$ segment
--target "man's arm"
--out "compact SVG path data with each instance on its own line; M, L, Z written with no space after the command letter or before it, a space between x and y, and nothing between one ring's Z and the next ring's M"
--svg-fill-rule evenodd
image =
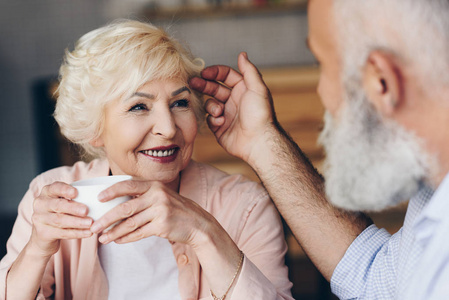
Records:
M255 170L264 185L298 241L322 274L329 280L335 268L352 242L371 222L364 214L344 212L331 206L325 198L323 179L299 148L277 122L270 93L256 67L249 62L246 54L242 53L239 57L238 64L241 74L225 66L213 66L205 69L202 73L202 78L193 78L190 83L193 88L215 98L207 100L206 109L209 113L208 124L222 147L231 154L243 159Z
M266 142L266 146L250 164L256 172L268 191L279 211L283 216L294 235L309 257L327 280L330 280L335 268L353 241L371 222L364 214L347 212L333 207L326 199L324 189L324 180L293 140L279 127Z

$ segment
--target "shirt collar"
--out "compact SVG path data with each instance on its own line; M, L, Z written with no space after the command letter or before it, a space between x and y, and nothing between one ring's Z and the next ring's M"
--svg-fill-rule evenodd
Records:
M449 211L449 173L448 173L433 195L420 215L417 217L413 226L418 241L420 240L424 242L431 237L433 233L436 226L440 223L446 218Z
M207 200L207 180L206 175L203 168L200 167L200 164L192 160L191 160L188 165L181 173L181 178L180 189L179 194L184 197L192 200L198 204L202 207L207 210L208 205Z

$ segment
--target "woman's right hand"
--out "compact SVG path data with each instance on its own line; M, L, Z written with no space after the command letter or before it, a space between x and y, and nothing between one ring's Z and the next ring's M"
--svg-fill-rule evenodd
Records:
M39 254L43 256L49 257L59 250L60 240L67 239L77 239L90 237L92 234L90 227L93 222L91 218L87 217L88 209L86 205L70 200L75 198L78 190L70 185L62 182L55 182L42 188L41 194L34 200L34 212L32 218L33 227L30 242L30 246L40 252Z
M90 228L93 219L87 217L88 209L86 205L70 200L77 196L77 190L70 185L60 182L55 182L44 187L38 197L34 199L32 221L32 232L31 237L24 249L21 251L9 270L6 280L7 290L7 299L35 299L40 287L45 269L52 255L58 251L61 239L77 239L89 237L92 235Z

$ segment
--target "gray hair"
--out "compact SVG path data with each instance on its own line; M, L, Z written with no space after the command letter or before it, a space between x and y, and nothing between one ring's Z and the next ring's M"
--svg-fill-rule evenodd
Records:
M393 55L419 74L424 84L430 83L440 85L447 85L449 81L449 0L335 0L335 15L339 33L338 37L342 53L344 74L351 76L357 75L361 76L361 69L364 65L370 53L375 50L383 50Z

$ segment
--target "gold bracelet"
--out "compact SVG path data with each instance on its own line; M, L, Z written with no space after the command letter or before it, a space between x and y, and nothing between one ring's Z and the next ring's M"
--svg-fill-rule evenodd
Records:
M241 269L244 257L244 255L242 251L240 251L240 259L237 270L236 271L225 293L222 297L218 297L214 294L212 290L210 290L211 295L214 300L225 300L226 297L237 276Z

